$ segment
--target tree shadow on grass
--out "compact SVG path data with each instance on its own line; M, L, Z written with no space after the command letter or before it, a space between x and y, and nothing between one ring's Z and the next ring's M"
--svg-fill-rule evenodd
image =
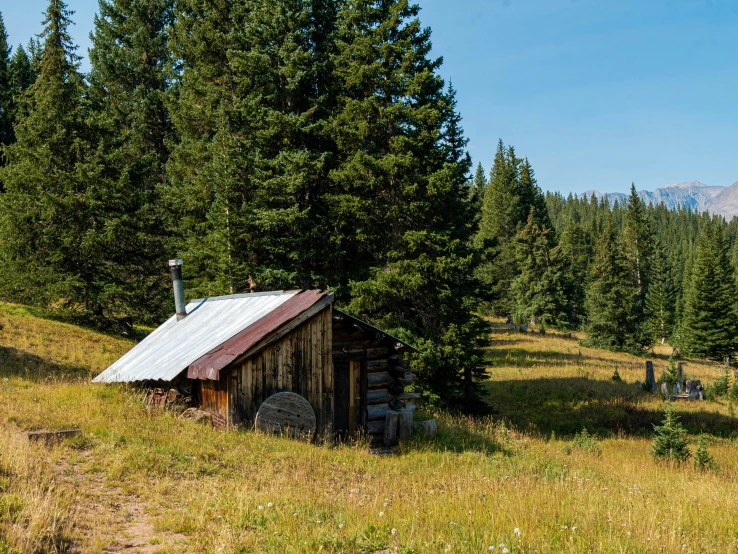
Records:
M36 382L48 380L56 380L91 379L93 375L89 369L84 367L53 362L39 356L11 347L0 346L0 378L20 378Z
M486 383L489 403L494 416L508 421L519 430L539 433L543 435L572 436L586 427L588 431L605 437L621 434L646 437L652 434L654 424L659 424L663 418L663 409L661 405L645 405L655 399L652 395L639 391L634 384L589 379L584 377L546 378L525 380L493 381ZM699 403L701 409L684 411L681 402L676 402L676 408L682 422L687 430L692 434L704 433L722 437L738 436L738 419L711 411L710 402Z
M495 362L500 362L503 366L522 367L532 367L536 365L557 366L572 366L597 363L606 364L614 366L631 362L616 362L595 356L587 355L579 353L575 354L563 353L556 351L529 350L521 348L511 348L499 347L499 349L488 351L486 361L491 363L494 367Z

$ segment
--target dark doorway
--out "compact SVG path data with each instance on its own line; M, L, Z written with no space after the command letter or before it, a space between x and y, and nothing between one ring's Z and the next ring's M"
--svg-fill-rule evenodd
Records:
M345 440L349 437L350 430L351 388L351 363L347 361L334 362L334 432L340 440Z

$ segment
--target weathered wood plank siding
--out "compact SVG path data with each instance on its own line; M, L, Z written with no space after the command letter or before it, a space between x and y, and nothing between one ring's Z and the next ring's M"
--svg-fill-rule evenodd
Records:
M232 424L252 424L261 403L273 394L280 392L293 392L305 397L315 411L318 435L331 430L333 402L332 329L331 308L329 306L280 339L249 358L231 370L229 394L231 403L230 418Z

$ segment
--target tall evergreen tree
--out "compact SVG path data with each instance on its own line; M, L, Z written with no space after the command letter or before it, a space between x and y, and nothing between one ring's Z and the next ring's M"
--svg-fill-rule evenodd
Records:
M646 329L652 339L659 341L663 344L671 335L673 330L675 311L675 299L674 288L669 269L666 265L665 257L662 251L658 249L653 264L651 280L646 299Z
M537 222L535 208L531 207L527 224L516 238L516 254L519 273L512 282L512 296L515 302L515 317L518 322L524 323L534 318L541 327L552 326L562 326L568 324L567 273L565 265L565 259L559 246L552 246L550 236L551 230Z
M444 83L436 73L442 61L430 58L430 30L422 28L418 19L419 8L403 0L359 0L344 4L339 13L338 48L335 65L341 88L337 113L331 124L338 148L339 164L330 176L335 192L332 199L333 219L341 223L341 250L359 254L351 260L367 259L368 271L360 266L353 268L351 311L364 315L419 346L424 353L412 362L422 381L449 404L464 398L470 408L474 402L474 378L483 376L477 345L485 330L481 320L473 315L477 288L473 275L477 256L470 246L475 220L474 207L466 190L470 165L464 149L448 147L457 121L453 97L444 90Z
M86 182L97 180L99 167L90 162L92 155L86 141L86 130L82 98L86 86L78 69L78 56L68 31L71 14L62 0L50 0L43 23L43 54L39 67L39 74L24 100L26 113L16 124L16 142L4 148L7 164L0 172L0 179L7 190L0 200L0 232L2 236L4 282L5 294L21 300L65 302L67 306L87 312L100 311L95 289L107 285L95 277L94 253L87 245Z
M333 1L304 2L296 0L203 3L183 0L177 10L177 31L171 42L182 71L173 93L172 117L180 139L167 166L171 184L166 197L178 217L176 230L181 239L178 248L194 275L195 294L213 294L270 288L326 286L334 273L340 273L341 250L334 247L341 234L334 232L340 221L327 218L328 203L324 200L333 143L326 134L325 123L337 93L329 87L333 77L330 68L335 17Z
M640 323L638 317L637 306L639 290L637 281L623 253L622 243L618 239L610 218L607 218L597 242L593 260L590 267L590 279L587 291L587 317L586 330L588 335L587 342L594 346L622 350L637 350L643 347L645 342L640 333Z
M1 11L0 13L0 146L7 145L13 141L12 89L11 88L11 50L7 41L8 37ZM0 157L0 166L2 163L2 157Z
M149 0L133 2L122 0L99 0L99 13L95 16L90 55L91 66L89 95L94 113L95 138L105 159L105 189L101 188L94 204L95 217L106 222L87 238L95 241L106 262L108 293L128 315L143 318L160 315L163 302L169 298L165 272L166 255L160 195L165 179L165 167L168 157L167 141L171 134L169 113L165 105L165 95L169 86L167 72L170 64L167 43L167 29L172 23L172 0Z
M9 63L10 73L10 88L12 96L12 101L14 106L22 103L22 96L31 86L36 79L37 75L32 65L31 59L24 48L18 45ZM14 115L14 118L18 116Z
M491 311L501 315L512 313L513 303L509 296L510 286L515 274L514 262L515 256L514 238L519 231L521 204L518 187L519 163L512 148L506 148L500 139L497 149L489 181L484 194L480 224L477 240L480 247L488 249L488 261L479 268L478 275L485 286L487 295L491 300Z
M482 195L486 187L488 182L485 171L480 161L476 168L474 179L474 185Z
M684 350L690 355L715 359L730 355L734 352L738 330L736 323L735 294L735 283L730 267L721 227L707 220L699 240L688 286L685 292L684 312L681 328L681 339Z
M591 239L581 223L570 220L562 233L560 242L561 254L566 260L565 268L566 274L565 283L568 289L567 296L569 300L568 304L569 312L568 318L570 323L574 325L581 325L586 317L585 307L587 283L589 279L589 266L592 253Z
M533 169L527 158L522 161L520 168L518 189L518 195L520 199L520 216L527 218L532 209L534 213L534 218L539 225L549 229L549 240L552 244L556 243L556 238L555 233L551 227L551 223L548 211L543 194L537 183Z
M626 249L626 256L631 265L633 274L638 287L638 301L636 305L638 317L642 317L645 312L646 295L649 287L654 253L653 234L646 207L637 192L634 184L632 184L624 219L624 245Z

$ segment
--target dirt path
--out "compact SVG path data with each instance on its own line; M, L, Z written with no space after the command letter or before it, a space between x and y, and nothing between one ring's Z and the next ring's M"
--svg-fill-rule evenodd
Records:
M90 460L83 456L74 464L62 462L57 465L61 482L76 492L80 498L75 516L76 524L76 535L73 551L77 553L114 553L123 552L133 554L184 554L190 552L187 548L185 535L155 529L154 519L149 515L145 504L140 498L106 482L102 475L86 471Z

